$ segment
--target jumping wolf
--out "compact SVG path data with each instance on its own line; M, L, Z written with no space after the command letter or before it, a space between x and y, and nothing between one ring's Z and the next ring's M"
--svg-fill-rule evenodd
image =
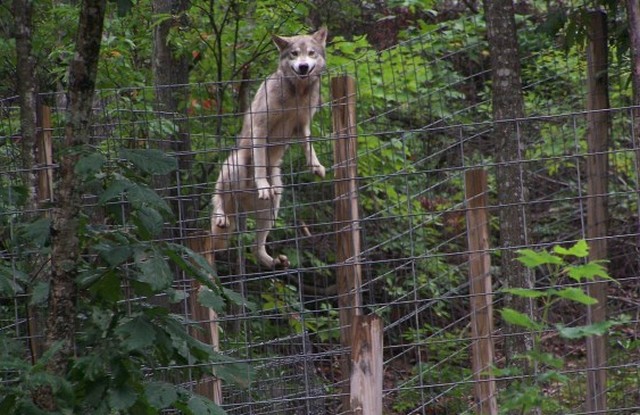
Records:
M256 222L256 238L255 253L260 264L269 268L287 268L290 262L284 254L274 258L267 253L265 243L277 217L283 190L281 174L281 164L285 152L291 141L302 140L307 164L313 173L321 177L325 177L325 167L319 162L311 140L311 121L321 101L320 92L320 75L325 68L325 52L327 29L323 27L312 34L289 37L273 36L272 38L280 53L280 61L277 71L268 77L260 86L243 120L243 126L238 139L238 145L230 154L223 164L216 184L212 202L211 230L214 240L214 249L225 249L230 235L235 229L238 213L243 212L254 214Z

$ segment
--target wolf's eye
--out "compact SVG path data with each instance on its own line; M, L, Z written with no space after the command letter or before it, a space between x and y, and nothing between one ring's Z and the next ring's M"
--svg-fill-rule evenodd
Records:
M308 51L308 55L311 57L315 56L316 53L315 50L312 49Z
M292 57L297 57L299 54L299 52L297 51L291 51L290 53Z

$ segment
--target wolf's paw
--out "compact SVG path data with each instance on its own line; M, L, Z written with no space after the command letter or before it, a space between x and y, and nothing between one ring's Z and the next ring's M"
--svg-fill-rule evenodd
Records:
M273 261L273 268L276 269L286 269L290 267L290 263L287 256L280 254Z
M258 198L262 200L268 200L274 197L274 190L271 186L267 186L265 187L259 187L258 190Z
M320 164L316 165L312 165L311 168L311 172L316 175L322 178L324 178L326 173L326 170L324 166Z
M215 225L216 226L220 228L227 228L230 224L230 222L227 216L225 215L219 215L218 217L217 215L214 221Z

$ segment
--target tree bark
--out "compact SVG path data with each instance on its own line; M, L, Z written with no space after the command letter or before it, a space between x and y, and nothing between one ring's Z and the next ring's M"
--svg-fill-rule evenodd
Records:
M512 0L484 0L485 17L487 25L487 33L491 56L493 117L494 121L494 135L498 150L497 154L498 160L497 176L500 226L501 260L501 280L504 286L529 288L533 286L533 273L516 260L515 250L527 244L528 227L527 220L527 188L521 166L519 162L524 148L524 136L521 124L516 120L524 118L524 105L520 74L520 66L514 6ZM530 349L532 345L530 336L522 334L517 327L507 326L504 351L508 360L515 355ZM506 305L523 313L531 314L531 304L527 299L516 297L508 297Z
M13 14L15 21L14 37L16 44L16 58L17 90L19 97L21 136L21 156L22 182L28 192L27 201L24 211L27 218L35 215L40 195L37 194L36 186L37 180L35 173L36 159L35 155L38 130L37 125L37 98L35 68L35 60L32 53L33 11L33 0L13 0ZM36 362L43 352L42 336L44 324L44 318L38 307L29 307L28 314L28 322L29 338L32 362ZM31 265L39 261L33 257L30 257Z
M47 371L53 375L65 376L69 360L75 353L75 328L77 288L75 282L78 272L80 253L80 246L78 236L78 221L82 201L80 187L74 169L79 156L79 150L90 141L90 123L106 4L106 0L84 0L81 7L79 27L76 36L76 51L70 66L69 79L69 103L63 147L60 152L60 169L52 227L52 270L49 300L49 314L46 327L46 345L48 349L56 346L60 347L47 364ZM42 409L55 410L57 406L51 388L45 387L36 392L35 400Z
M172 28L181 25L186 25L186 13L190 4L190 0L153 0L152 5L152 11L154 15L167 14L172 15L171 19L165 20L155 26L153 33L153 46L152 69L156 94L156 110L166 117L174 117L184 109L179 106L187 102L188 95L187 85L189 80L189 71L190 57L186 55L176 56L176 52L168 41L168 36ZM183 131L182 123L177 123L179 127L175 137L171 137L161 146L167 150L172 149L176 151L190 151L190 136ZM186 164L180 167L188 168L190 163L187 157L181 157L181 163Z
M35 173L35 146L37 135L37 104L35 70L35 60L32 53L32 38L33 24L32 20L33 10L33 0L13 0L13 11L15 22L15 28L14 35L16 43L17 65L16 64L17 81L20 109L20 119L22 139L21 144L21 166L23 170L23 183L28 190L28 201L27 212L33 212L37 206L36 182Z
M169 33L173 27L188 25L186 13L190 5L190 0L152 0L152 11L154 15L171 15L172 19L166 19L155 26L153 34L152 69L156 94L155 109L161 117L170 119L176 127L174 133L160 141L159 148L164 151L175 151L181 153L178 162L180 172L190 172L192 163L190 136L184 118L190 91L188 90L190 55L177 55L176 51L169 42ZM191 227L188 223L195 217L197 202L195 198L189 203L185 203L184 195L177 197L177 191L169 191L173 181L171 175L155 176L153 185L161 195L177 201L173 204L176 212L182 212L179 220L186 227ZM178 202L184 206L177 206ZM166 235L170 237L179 235Z
M633 104L636 108L632 109L633 125L633 143L636 150L636 170L640 172L640 0L627 0L626 4L627 8L631 57L631 71L633 94ZM636 242L637 248L640 248L640 237ZM640 219L637 220L637 229L640 230Z

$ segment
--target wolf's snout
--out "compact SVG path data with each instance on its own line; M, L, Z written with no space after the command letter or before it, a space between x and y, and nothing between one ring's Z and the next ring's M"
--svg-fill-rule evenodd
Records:
M298 73L301 75L307 75L309 71L310 67L309 64L303 63L301 63L298 67Z

